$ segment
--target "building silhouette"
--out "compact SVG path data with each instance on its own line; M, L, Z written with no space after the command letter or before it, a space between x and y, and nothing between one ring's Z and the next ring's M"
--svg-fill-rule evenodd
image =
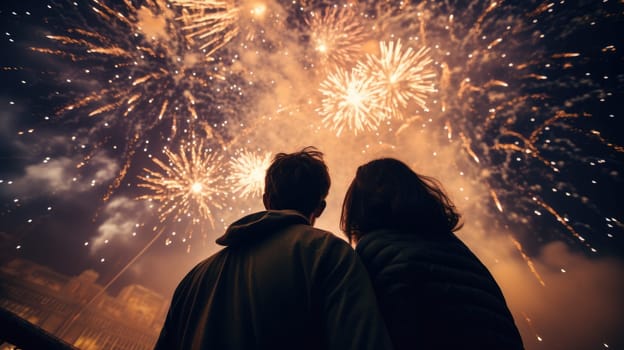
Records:
M168 303L163 296L143 286L135 284L127 286L121 290L117 296L111 296L96 282L99 276L97 272L90 270L83 271L80 275L70 277L54 271L46 267L27 260L15 259L0 268L0 307L9 311L80 349L88 350L105 349L140 350L152 349L156 341L167 311Z

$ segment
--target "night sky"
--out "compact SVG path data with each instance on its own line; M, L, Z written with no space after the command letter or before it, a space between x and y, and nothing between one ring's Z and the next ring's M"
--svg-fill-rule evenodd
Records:
M10 1L0 3L0 82L0 264L15 258L29 259L71 276L93 268L112 295L130 283L141 283L169 298L178 282L192 266L220 248L213 241L237 217L261 209L262 172L273 155L313 145L324 151L332 179L327 211L316 225L340 235L338 224L342 196L358 165L383 155L400 158L418 172L438 178L463 214L465 225L458 235L488 266L501 285L528 349L619 349L624 347L624 211L621 204L624 139L621 135L624 91L624 3L620 1L522 1L476 2L446 1L401 3L301 1L236 1L224 10L207 1L202 9L183 0L119 1Z

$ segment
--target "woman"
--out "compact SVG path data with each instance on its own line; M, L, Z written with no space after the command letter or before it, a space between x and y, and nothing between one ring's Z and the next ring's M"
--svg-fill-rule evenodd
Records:
M347 192L342 208L341 227L367 267L376 291L380 307L396 349L523 349L522 340L500 289L493 277L479 259L452 233L461 228L460 217L452 203L435 180L415 173L405 164L395 159L386 158L372 161L358 168L356 175Z

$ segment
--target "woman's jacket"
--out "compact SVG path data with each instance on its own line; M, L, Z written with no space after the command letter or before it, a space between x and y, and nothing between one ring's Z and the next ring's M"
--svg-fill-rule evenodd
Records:
M363 235L356 248L371 277L387 327L396 349L497 349L523 349L522 340L500 289L490 272L469 249L451 232L428 234L387 230L373 232Z

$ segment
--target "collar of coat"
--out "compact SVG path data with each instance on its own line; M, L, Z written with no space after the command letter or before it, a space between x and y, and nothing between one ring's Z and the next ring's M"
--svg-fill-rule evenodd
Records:
M251 214L240 219L230 225L223 236L219 237L216 241L217 244L225 246L233 246L240 245L256 241L288 226L299 224L310 225L309 221L306 217L294 210L270 210Z

